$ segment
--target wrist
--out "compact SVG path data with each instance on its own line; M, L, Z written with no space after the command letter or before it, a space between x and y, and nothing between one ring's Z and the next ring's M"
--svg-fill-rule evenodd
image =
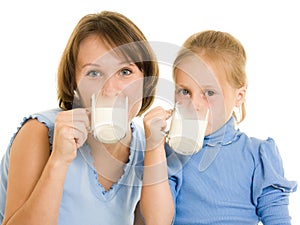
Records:
M167 164L166 160L164 160L162 161L156 162L155 164L151 164L145 163L144 167L143 186L147 186L157 184L165 181L168 180Z
M73 160L66 160L58 155L56 155L53 151L49 158L48 163L49 166L54 169L65 170L67 170L69 166L72 161Z
M165 137L163 137L159 139L152 139L150 138L146 140L146 151L151 151L155 150L164 149L164 145L166 141Z

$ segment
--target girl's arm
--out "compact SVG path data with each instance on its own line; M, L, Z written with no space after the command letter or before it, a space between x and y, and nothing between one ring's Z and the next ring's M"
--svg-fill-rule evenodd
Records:
M160 107L156 107L145 115L144 120L144 124L146 139L146 149L144 161L144 168L143 185L141 197L141 211L147 225L156 224L154 225L167 224L171 224L174 216L174 205L168 181L168 177L166 157L164 146L165 140L165 136L162 131L166 128L166 121L170 116L172 112L164 110Z
M6 205L4 219L2 225L11 225L15 224L24 225L35 225L39 224L44 225L53 225L58 223L58 219L60 204L62 197L64 182L69 165L76 156L77 148L85 141L87 133L86 129L82 129L88 120L85 110L77 110L75 118L73 111L66 111L58 114L55 125L53 145L53 150L50 157L48 130L44 125L36 120L28 120L19 131L14 140L11 147L7 192Z
M292 192L296 191L297 187L297 182L287 180L284 176L284 171L283 162L279 150L273 138L269 138L266 140L261 142L258 151L257 165L256 166L253 177L253 183L252 187L254 204L257 206L256 210L258 215L261 219L262 223L266 225L276 225L280 224L285 225L291 225L291 219L288 208L289 202L289 197Z

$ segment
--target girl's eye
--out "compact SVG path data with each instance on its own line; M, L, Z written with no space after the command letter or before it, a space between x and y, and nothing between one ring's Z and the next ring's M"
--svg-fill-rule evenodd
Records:
M190 94L190 92L186 89L178 89L178 93L185 96Z
M127 69L121 69L120 71L120 75L123 76L127 76L131 74L133 72L131 70Z
M215 92L211 90L207 90L206 92L205 90L205 95L208 97L210 97L216 94L215 93Z
M87 75L88 76L93 78L96 77L100 77L101 75L102 74L98 71L92 70L88 72Z

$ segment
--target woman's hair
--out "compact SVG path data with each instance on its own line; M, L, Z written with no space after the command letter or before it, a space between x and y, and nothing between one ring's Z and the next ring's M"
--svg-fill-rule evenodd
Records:
M214 67L224 71L224 73L228 82L232 87L237 89L243 87L247 87L247 78L245 69L246 63L246 54L245 50L242 45L238 40L228 33L219 31L208 30L202 32L196 33L188 38L184 43L175 60L173 68L173 75L176 69L176 65L184 58L193 54L197 55L202 59L207 61ZM239 124L241 122L245 119L246 114L245 103L243 103L240 108L240 113L239 120L234 111L233 115Z
M158 79L159 70L157 61L155 55L141 30L129 19L123 15L115 12L104 11L100 13L90 14L83 17L78 23L71 35L64 51L59 65L57 81L58 82L57 95L58 95L59 107L65 110L73 109L73 103L75 92L77 88L76 79L76 66L80 43L86 38L91 35L97 35L112 48L117 48L117 53L119 53L136 64L138 68L144 73L143 95L142 106L138 114L139 116L150 107L154 100L154 96Z

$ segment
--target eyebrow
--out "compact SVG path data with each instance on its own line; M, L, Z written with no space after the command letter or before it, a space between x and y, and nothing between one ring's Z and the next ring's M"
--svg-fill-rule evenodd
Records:
M215 90L219 88L218 87L211 85L207 85L199 86L201 85L197 86L202 90L211 89ZM185 86L187 85L181 84L176 84L176 88L183 88L189 90L189 87Z
M102 67L98 64L91 63L87 63L81 66L81 68L83 68L89 66Z
M215 89L219 86L209 85L204 85L200 87L203 89Z
M186 85L182 84L177 84L175 85L177 89L177 87L179 87L183 88L187 88Z
M88 63L84 64L80 67L83 68L84 68L88 66L101 67L101 65L99 64L91 63ZM129 61L123 61L116 64L118 66L122 66L126 64L126 65L135 64L133 62Z

